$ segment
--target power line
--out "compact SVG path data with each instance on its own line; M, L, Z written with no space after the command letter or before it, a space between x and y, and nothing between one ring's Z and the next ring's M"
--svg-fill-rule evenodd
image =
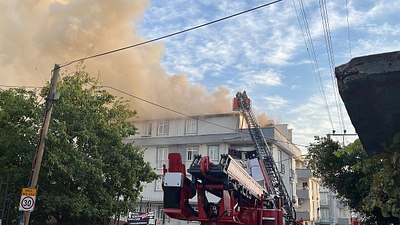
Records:
M201 121L206 123L236 132L247 134L249 134L248 132L241 130L237 130L230 127L225 126L202 119L188 114L184 113L178 111L162 105L150 101L140 97L136 96L125 91L111 86L105 85L95 86L97 85L91 85L100 88L108 88L113 90L131 97L147 103L166 110L183 116ZM267 140L279 142L297 146L305 147L309 147L307 145L295 144L291 142L288 142L274 139L270 138L266 138Z
M348 0L346 0L346 12L347 28L348 40L349 50L349 54L351 60L352 57L352 50L351 46L350 31L349 16Z
M246 13L266 7L279 2L283 0L277 0L267 3L263 4L259 6L246 10L215 20L198 25L193 27L172 33L159 37L142 42L131 45L124 47L119 48L94 55L88 56L78 59L76 59L67 63L60 65L60 68L65 67L74 63L83 61L89 59L95 58L106 55L114 53L132 48L147 44L154 42L184 33L194 30L226 20Z
M17 88L28 89L32 89L43 88L43 86L39 86L23 85L8 85L0 84L0 87L11 88Z
M309 29L308 21L304 6L302 0L298 0L299 3L300 13L299 12L296 5L295 0L292 0L298 21L302 34L303 38L313 71L316 79L318 88L320 92L322 98L324 102L324 105L328 115L328 117L332 130L334 130L334 128L326 96L325 91L324 85L321 76L321 74L316 55L312 37L311 36L310 27ZM304 23L304 27L303 29L303 25Z
M288 161L292 159L300 159L304 157L306 157L309 155L307 154L302 154L298 156L293 156L290 158L281 159L280 161L275 161L275 163L282 163L286 161Z
M225 126L205 120L199 118L170 108L157 103L155 103L146 99L136 96L125 91L108 85L98 85L90 84L91 86L99 88L108 88L131 97L147 103L152 105L166 110L183 116L201 121L209 124L237 132L246 134L250 134L249 133L243 130L237 130L230 127ZM308 145L296 144L291 142L278 140L270 138L264 138L270 141L274 141L287 144L303 147L308 147ZM12 86L4 85L0 84L0 86L5 86L15 88L23 88L26 86ZM34 87L37 88L44 88L42 87Z
M39 72L37 67L36 68L35 67L36 73L40 79L42 83L43 86L45 83Z
M60 65L60 69L61 68L65 67L77 62L81 62L88 59L91 59L125 50L147 44L154 42L184 33L204 27L219 22L238 16L243 14L263 8L274 4L283 1L281 0L278 0L263 4L259 6L246 10L215 20L205 23L186 29L172 33L156 38L146 41L127 46L115 49L108 51L74 60L64 64ZM195 117L180 112L155 103L151 102L147 100L130 94L126 92L110 86L97 86L102 87L109 88L137 99L173 112L187 117ZM234 129L217 124L207 121L196 118L201 121L212 124L217 126L237 131ZM286 142L273 139L268 139L270 140L300 146L309 147L305 145L295 144L291 142ZM239 131L244 133L249 134L247 132Z
M326 47L329 65L330 67L329 71L331 76L332 86L334 94L335 103L338 113L338 117L339 125L344 132L345 128L345 127L342 109L339 98L339 94L337 88L337 83L334 76L335 65L334 54L332 43L331 33L330 29L328 13L326 4L326 0L319 0L320 11L323 29L324 31L324 36Z

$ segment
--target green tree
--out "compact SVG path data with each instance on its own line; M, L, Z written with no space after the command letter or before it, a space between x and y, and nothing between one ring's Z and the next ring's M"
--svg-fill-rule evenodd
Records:
M400 183L398 165L398 155L399 148L394 145L386 150L381 154L373 156L368 156L359 140L343 148L342 149L338 142L328 139L324 139L315 144L312 144L308 149L309 166L313 171L314 176L321 178L322 184L337 193L340 199L346 203L354 210L363 214L366 218L367 222L385 224L392 222L397 223L400 217L398 213L400 208L399 190ZM397 173L395 168L397 164Z
M378 155L373 157L375 162L380 165L380 169L372 175L372 182L370 191L364 202L366 211L379 211L384 218L388 218L390 222L400 224L400 135L398 134L394 139L394 143L392 146L384 148L384 151Z
M20 191L22 187L27 185L34 152L34 147L37 140L38 121L40 117L40 108L37 102L36 93L33 91L27 91L19 89L9 89L7 90L0 90L0 176L5 180L9 179L10 183L8 188L10 191L7 196L2 195L0 198L6 197L7 201L6 208L10 209L9 213L9 218L14 218L9 224L16 222L18 215L18 204L20 196ZM5 199L1 199L0 203L4 203Z
M45 153L39 180L39 193L36 207L31 217L32 224L44 224L46 220L51 218L59 224L107 224L110 217L124 213L133 206L142 188L142 182L150 182L157 177L148 163L144 162L142 153L140 149L124 142L125 137L135 134L136 130L132 122L135 112L130 110L126 102L97 87L98 82L82 70L71 76L66 76L59 82L57 90L61 93L61 98L55 103L45 148ZM34 142L30 141L26 144L31 146L25 152L26 157L32 159ZM35 106L35 99L24 99ZM7 165L12 164L10 157L5 157ZM46 95L47 87L41 91L42 98ZM30 166L25 166L25 171L29 171ZM30 136L37 138L37 132ZM39 104L43 109L44 104ZM20 175L19 179L25 177Z

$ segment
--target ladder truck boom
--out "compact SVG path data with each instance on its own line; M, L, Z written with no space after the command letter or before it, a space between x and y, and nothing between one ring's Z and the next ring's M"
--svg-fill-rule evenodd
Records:
M287 218L288 222L295 222L295 211L290 197L281 177L272 155L272 153L269 147L260 127L257 122L255 117L251 109L251 101L248 97L245 91L243 93L239 92L236 95L233 102L233 111L241 111L247 123L249 132L256 149L261 167L263 171L264 178L267 187L270 194L277 195L281 197L283 202L283 206L286 211Z
M265 196L266 190L249 175L246 170L229 155L222 155L218 164L212 163L207 156L196 155L187 172L191 174L191 180L186 175L185 165L181 162L181 157L179 153L170 153L168 157L168 169L164 164L164 171L163 186L164 194L163 198L164 206L163 210L169 217L181 220L192 221L199 221L201 225L285 225L285 212L282 208L282 203L280 198L269 198ZM210 193L217 197L217 203L208 197L206 193ZM197 196L197 202L189 203L189 200L196 200L195 196Z
M271 154L262 132L251 111L251 101L244 92L237 94L234 100L234 110L241 110L247 122L250 134L256 149L256 155L265 180L265 187L256 181L230 154L222 154L218 163L211 162L209 156L195 155L190 167L186 170L185 164L182 162L180 153L168 153L168 165L163 165L163 178L162 187L164 192L163 197L164 213L171 218L188 221L199 221L201 225L282 225L295 223L294 209Z

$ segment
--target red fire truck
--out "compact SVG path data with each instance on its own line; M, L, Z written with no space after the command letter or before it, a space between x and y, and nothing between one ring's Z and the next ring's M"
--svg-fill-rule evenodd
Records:
M168 168L164 165L163 189L164 193L164 211L169 217L181 220L194 221L200 221L202 225L279 225L296 223L295 211L289 196L273 158L265 138L251 110L251 102L245 92L239 92L233 100L233 110L241 112L247 123L249 133L254 144L256 154L265 182L262 186L234 159L229 155L222 155L218 164L211 163L208 156L201 157L197 154L187 171L179 153L170 153L168 157ZM218 197L219 201L215 203L207 199L207 192ZM189 203L189 199L197 198L197 205L193 206ZM187 176L187 172L191 174L191 180Z

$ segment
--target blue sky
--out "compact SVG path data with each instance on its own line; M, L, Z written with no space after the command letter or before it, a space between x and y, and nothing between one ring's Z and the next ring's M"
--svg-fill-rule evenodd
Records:
M226 112L230 110L231 99L236 92L246 90L253 101L254 111L258 114L264 113L278 122L288 124L293 130L293 143L307 146L316 134L323 136L331 132L332 128L313 68L309 58L294 6L299 10L299 0L284 0L278 3L196 30L132 49L84 61L83 66L89 73L98 76L101 83L184 113L190 110L200 114L212 111ZM140 1L124 0L105 1L91 0L48 0L44 1L30 0L20 1L6 0L0 2L0 26L4 32L0 33L0 88L12 86L23 87L41 87L49 80L51 71L55 63L65 63L73 60L142 42L208 22L268 3L267 1L243 0L201 0ZM349 0L346 9L346 0L326 0L335 66L348 62L352 57L398 50L400 45L400 1L386 0ZM326 48L319 5L317 0L303 0L304 9L308 22L321 75L320 79L323 86L332 120L333 128L342 133L340 125ZM146 115L145 103L136 101L129 96L122 95L132 101L133 108L138 110L139 116ZM62 68L61 75L66 76L81 68L77 63ZM343 107L345 127L348 133L355 132ZM163 109L152 106L147 112Z
M294 6L300 9L298 0L292 1L286 0L249 13L161 41L165 46L162 63L168 74L183 74L188 76L191 83L204 85L211 93L221 84L227 87L233 92L246 90L253 101L255 112L264 112L272 118L294 129L294 143L306 145L313 141L314 134L323 136L332 130L327 111L314 73L309 58ZM352 57L398 50L400 45L400 1L384 0L348 1L346 6L346 0L334 1L326 1L335 66L348 62ZM179 0L169 1L153 0L150 7L146 10L142 23L138 24L138 33L150 39L201 24L267 3L267 1L210 1ZM324 88L334 129L339 133L343 132L339 120L339 108L335 102L332 78L325 42L320 10L319 2L304 0L304 7L307 17ZM356 133L342 104L346 133ZM350 141L355 138L345 138Z

